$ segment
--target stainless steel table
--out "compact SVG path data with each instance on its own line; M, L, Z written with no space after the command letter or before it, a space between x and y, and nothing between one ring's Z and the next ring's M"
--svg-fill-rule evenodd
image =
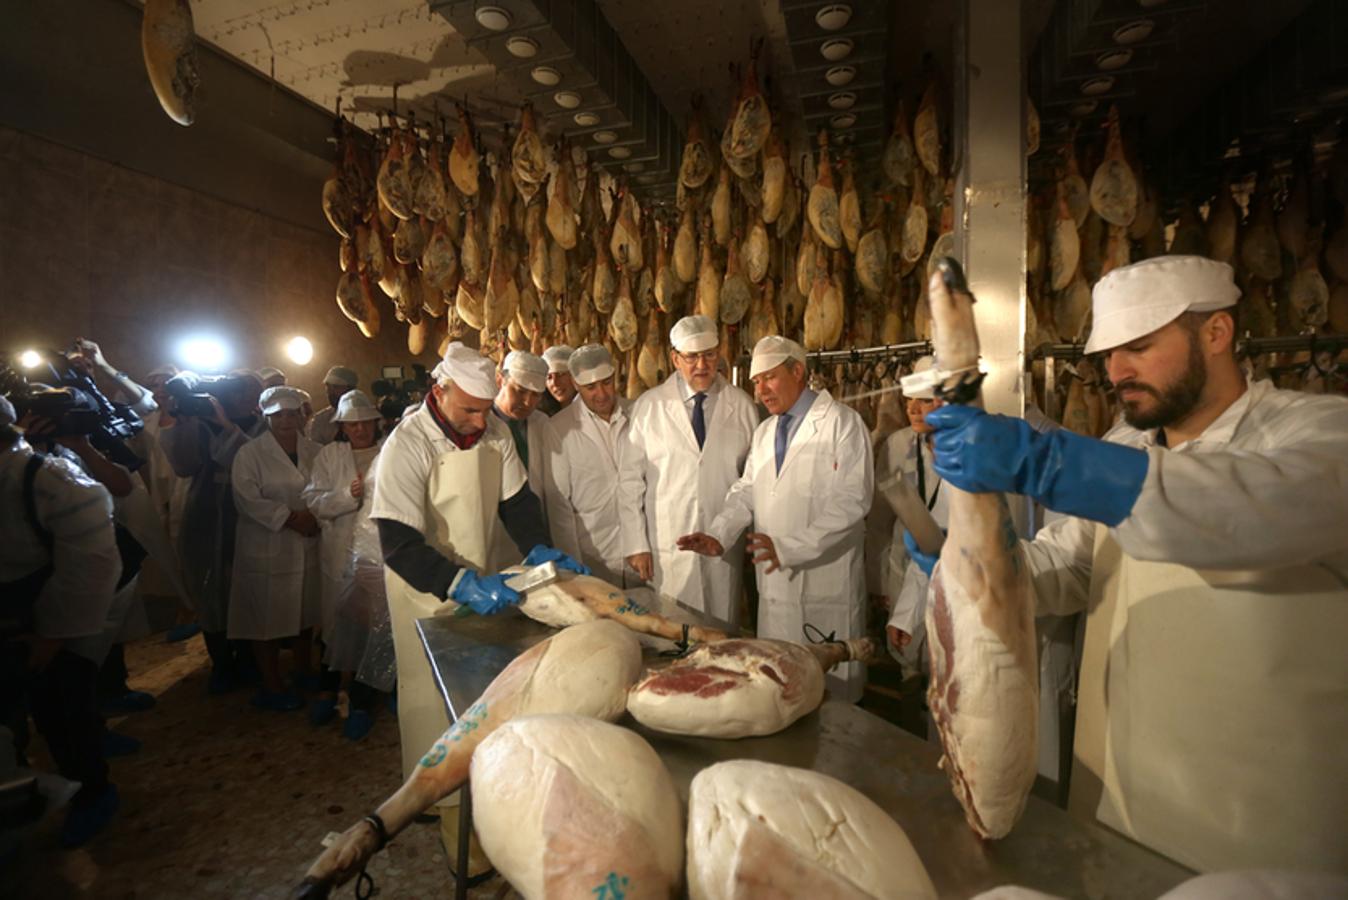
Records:
M853 705L827 700L820 709L776 735L732 741L671 736L649 731L628 717L620 722L643 736L660 753L686 805L690 780L703 768L723 760L749 758L814 770L841 779L876 802L904 827L942 897L966 898L992 886L1013 883L1069 898L1154 898L1192 874L1186 869L1107 830L1072 819L1066 812L1032 796L1023 817L1009 837L997 842L981 842L968 827L944 773L937 768L940 749ZM513 611L494 617L433 618L420 620L417 626L452 720L468 708L506 665L520 653L554 631ZM466 871L466 826L461 831L462 850L455 872ZM466 789L461 808L466 822L469 808ZM459 878L460 896L466 896L466 880Z

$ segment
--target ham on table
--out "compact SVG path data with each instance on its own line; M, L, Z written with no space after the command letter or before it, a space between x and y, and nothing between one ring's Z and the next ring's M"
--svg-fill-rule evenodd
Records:
M473 820L484 851L499 871L526 898L670 898L679 884L683 862L682 817L678 795L667 769L651 746L632 731L594 719L567 715L521 717L503 726L483 742L472 760Z
M708 767L693 779L690 790L687 838L687 879L691 900L729 900L800 897L804 898L914 900L936 897L936 890L903 829L869 798L842 782L817 772L749 760L735 760Z
M669 666L651 671L629 691L628 711L645 726L666 733L735 739L779 732L818 707L824 696L825 670L848 659L864 659L872 653L869 640L809 645L767 639L732 639L702 645Z

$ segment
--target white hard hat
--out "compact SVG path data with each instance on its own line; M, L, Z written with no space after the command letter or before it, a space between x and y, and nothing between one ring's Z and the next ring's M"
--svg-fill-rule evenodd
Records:
M930 400L935 398L935 384L924 386L920 388L904 388L902 392L905 396L911 399L923 399ZM915 375L932 369L935 361L933 356L926 355L917 359L913 365L911 374Z
M447 346L444 357L431 373L437 383L447 378L472 397L485 400L493 399L496 393L494 364L492 360L455 340Z
M379 419L381 415L371 399L360 390L354 389L344 394L339 400L336 411L332 421L337 423L365 421Z
M516 350L511 352L506 356L502 368L518 386L527 390L540 393L546 390L547 384L546 379L549 372L549 365L544 359L529 352Z
M356 387L358 383L357 373L349 367L341 366L333 366L326 373L323 380L324 384L344 386L352 388Z
M296 410L301 408L303 404L310 401L309 395L303 390L289 386L282 385L268 388L262 392L259 398L259 404L264 415L271 415L284 410Z
M1231 265L1197 256L1178 255L1157 257L1115 269L1099 280L1093 290L1092 329L1084 351L1088 354L1113 349L1144 336L1170 323L1186 312L1207 312L1234 306L1240 296Z
M759 340L753 350L750 373L751 378L782 364L791 358L803 363L807 360L804 348L796 341L777 335L770 335Z
M259 375L264 381L279 376L284 380L287 376L284 372L273 366L265 366L257 370Z
M548 347L542 357L547 364L549 374L568 372L568 361L575 349L565 344Z
M568 364L570 373L577 385L587 385L611 377L615 371L612 356L607 348L599 344L587 344L573 351Z
M719 343L719 335L715 321L706 316L700 315L692 315L681 318L671 329L670 337L673 348L682 353L695 353L702 352L715 348Z

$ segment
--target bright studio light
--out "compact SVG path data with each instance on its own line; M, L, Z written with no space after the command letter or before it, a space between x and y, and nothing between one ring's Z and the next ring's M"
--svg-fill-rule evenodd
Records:
M35 349L28 349L21 352L19 360L21 366L28 369L36 368L42 361L42 356Z
M289 341L286 346L286 352L290 360L299 365L307 365L313 357L314 349L312 344L306 337L296 336Z
M223 370L228 360L229 352L225 343L217 338L208 336L195 336L183 340L179 346L179 356L189 369L206 372Z

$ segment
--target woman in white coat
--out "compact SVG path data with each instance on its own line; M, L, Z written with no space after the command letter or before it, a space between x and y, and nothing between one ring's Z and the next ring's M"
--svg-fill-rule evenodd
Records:
M297 677L312 681L311 647L312 630L322 619L317 539L319 523L301 497L320 447L303 436L305 391L282 385L264 391L258 401L267 422L267 430L243 446L235 456L231 475L238 518L228 623L229 638L251 641L264 683L253 700L254 706L281 711L297 709L303 705L294 693L286 690L279 674L279 641L292 637Z
M323 690L310 708L310 719L315 724L323 724L336 716L336 690L348 690L354 710L357 706L356 692L351 691L353 674L361 663L369 633L369 597L366 592L354 590L353 539L367 494L366 475L379 450L381 414L366 394L354 389L341 396L332 421L338 429L334 440L322 448L315 460L309 482L302 493L302 499L321 524L320 565L322 576L322 637L325 665L331 674L325 672Z

